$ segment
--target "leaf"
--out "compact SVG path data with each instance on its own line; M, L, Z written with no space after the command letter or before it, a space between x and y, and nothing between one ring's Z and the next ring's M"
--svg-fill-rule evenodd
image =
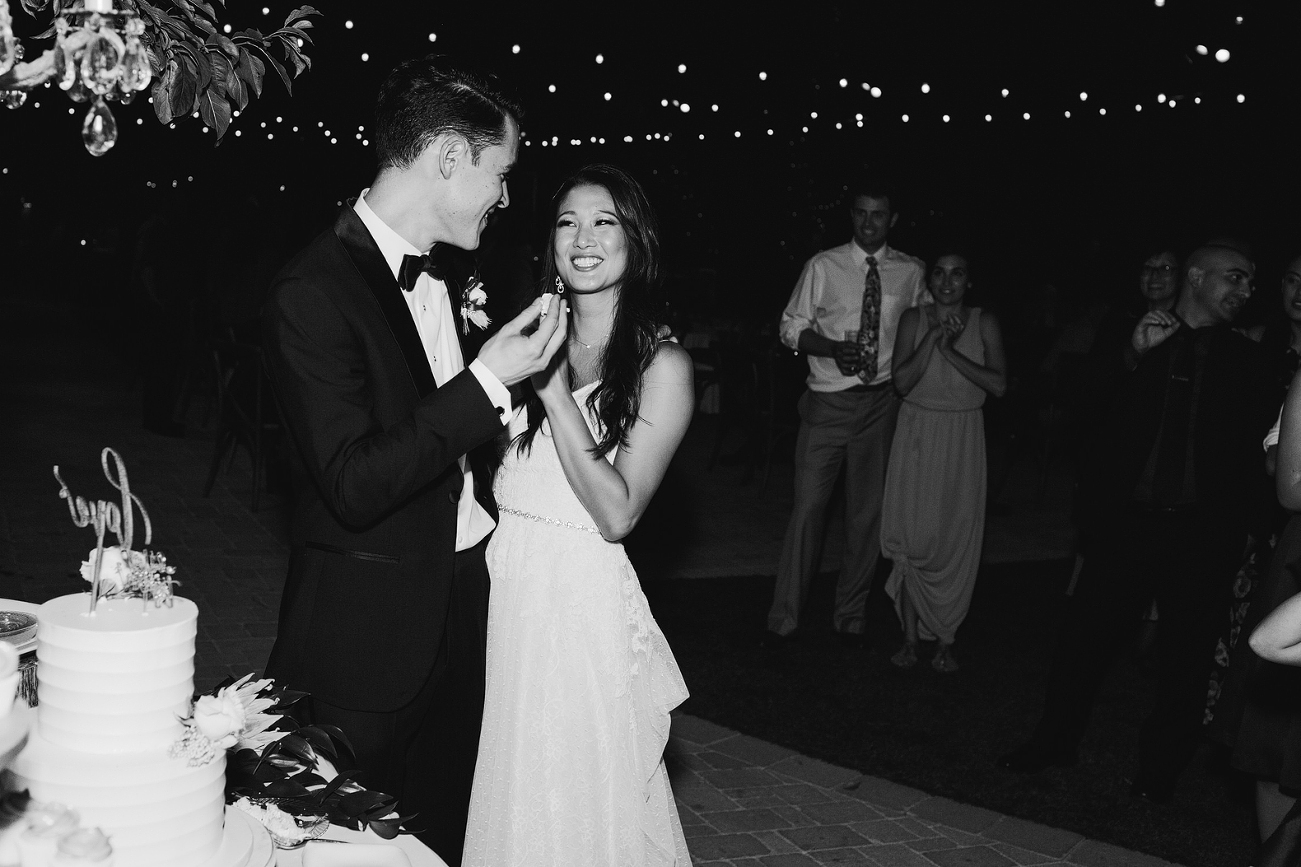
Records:
M286 57L293 65L295 69L295 77L303 72L309 65L297 43L297 38L285 37L281 36L280 40Z
M212 77L210 87L223 96L229 95L228 84L229 79L234 77L233 68L230 60L217 48L213 46L204 52L205 57L210 65Z
M264 797L291 798L308 796L310 792L302 785L289 780L282 780L266 784L262 789Z
M155 80L151 91L154 109L160 123L165 125L170 123L174 116L171 107L170 95L175 83L178 67L177 61L170 61L161 76Z
M232 110L229 102L212 88L209 88L200 95L199 102L200 115L205 124L216 130L218 143L229 126L232 116Z
M343 795L340 799L340 807L349 815L358 816L382 806L390 806L395 800L392 796L368 790L363 790Z
M177 73L174 77L168 95L171 111L174 118L183 118L193 112L195 99L199 91L198 80L198 74L194 66L194 61L188 55L178 54L179 61Z
M240 58L235 67L235 72L248 88L252 89L254 95L260 96L262 91L262 85L265 74L265 66L260 59L247 50L241 49Z
M392 818L379 818L373 819L368 823L370 828L379 836L384 839L393 839L405 830L409 833L413 832L411 826L412 821L418 817L419 813L413 813L406 816L400 816Z
M314 763L316 759L310 743L305 739L295 734L289 734L275 742L280 750L296 757L305 762Z
M321 16L322 14L318 10L311 6L302 6L292 11L285 20L284 27L291 27L295 22L312 15ZM304 26L310 26L312 22L305 22Z
M194 6L204 13L208 18L216 20L217 16L214 7L207 3L200 0L191 0Z
M233 41L227 37L214 31L209 36L206 44L217 47L231 58L237 58L238 54L238 50Z
M208 87L212 79L212 68L205 52L186 42L176 42L178 52L182 52L192 62L189 68L193 71L196 89L200 91Z

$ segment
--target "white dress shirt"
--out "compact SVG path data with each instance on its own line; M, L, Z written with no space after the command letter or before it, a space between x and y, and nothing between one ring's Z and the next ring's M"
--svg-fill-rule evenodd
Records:
M867 271L866 252L853 241L818 253L807 262L790 300L781 317L779 331L782 343L797 351L800 333L810 328L819 334L835 341L845 341L845 331L860 329L862 299ZM916 306L927 298L923 263L918 259L883 245L875 254L881 281L881 308L879 322L877 373L870 385L882 384L891 380L894 339L903 310ZM811 391L834 392L862 384L860 378L842 374L834 358L810 355L807 385Z
M446 284L425 272L420 275L412 291L402 293L415 323L436 383L441 386L465 369L464 362ZM456 551L466 550L479 543L495 528L495 521L474 497L474 479L463 454L458 460L465 481L458 502ZM367 228L396 279L405 255L423 255L428 251L420 251L381 220L365 202L366 189L358 198L354 210ZM508 390L477 357L468 367L497 409L504 423L511 417L511 402Z

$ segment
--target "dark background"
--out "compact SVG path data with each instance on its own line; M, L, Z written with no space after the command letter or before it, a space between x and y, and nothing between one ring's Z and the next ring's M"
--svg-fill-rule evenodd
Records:
M87 303L103 302L126 270L135 229L148 214L167 209L195 260L244 256L262 246L281 256L327 224L339 202L363 188L374 171L373 152L363 142L378 82L397 61L433 50L498 76L524 103L526 146L511 184L512 202L488 242L536 245L545 234L541 213L558 180L583 162L608 161L630 169L647 185L663 224L673 305L685 319L725 317L772 325L806 256L849 237L842 182L859 165L889 175L899 194L897 246L924 257L951 243L968 250L985 303L1021 312L1052 282L1064 309L1132 290L1135 250L1153 237L1173 236L1186 247L1218 234L1240 237L1257 249L1261 285L1273 291L1284 259L1301 247L1294 148L1299 86L1290 58L1299 15L1290 3L1132 0L1082 3L973 2L798 3L763 11L754 4L513 5L509 4L322 3L307 71L288 96L273 73L219 146L194 118L169 131L158 124L147 101L113 108L122 131L116 148L100 159L87 155L78 134L84 112L55 89L39 90L22 109L0 111L0 221L10 244L11 277L38 274L41 287L56 288L65 275ZM274 29L292 6L230 1L223 16L236 28ZM41 28L13 4L20 34ZM1158 103L1158 93L1177 98L1177 108ZM879 99L862 90L863 81L883 90ZM1232 52L1228 63L1213 59L1220 47Z

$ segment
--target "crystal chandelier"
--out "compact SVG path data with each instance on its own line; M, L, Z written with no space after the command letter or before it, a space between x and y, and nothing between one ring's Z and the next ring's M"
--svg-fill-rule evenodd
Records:
M59 13L54 22L55 43L52 53L52 74L33 73L43 78L52 78L74 102L91 104L81 130L87 151L100 157L114 146L117 138L117 123L107 103L114 101L130 102L151 83L152 76L149 55L139 39L145 27L136 13L128 9L115 10L112 0L75 0ZM7 0L0 0L0 77L11 71L22 58L22 47L15 38ZM27 96L26 89L0 91L0 97L11 109L23 105ZM43 9L49 0L21 0L29 8Z

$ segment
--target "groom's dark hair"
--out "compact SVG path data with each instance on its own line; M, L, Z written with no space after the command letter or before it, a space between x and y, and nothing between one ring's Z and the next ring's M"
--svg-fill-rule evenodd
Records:
M484 148L500 144L505 140L508 116L518 127L522 114L519 105L501 91L495 82L452 67L439 55L401 62L386 78L380 88L376 109L375 138L379 168L403 168L412 164L430 142L444 133L454 133L462 136L469 142L472 161L476 164Z

